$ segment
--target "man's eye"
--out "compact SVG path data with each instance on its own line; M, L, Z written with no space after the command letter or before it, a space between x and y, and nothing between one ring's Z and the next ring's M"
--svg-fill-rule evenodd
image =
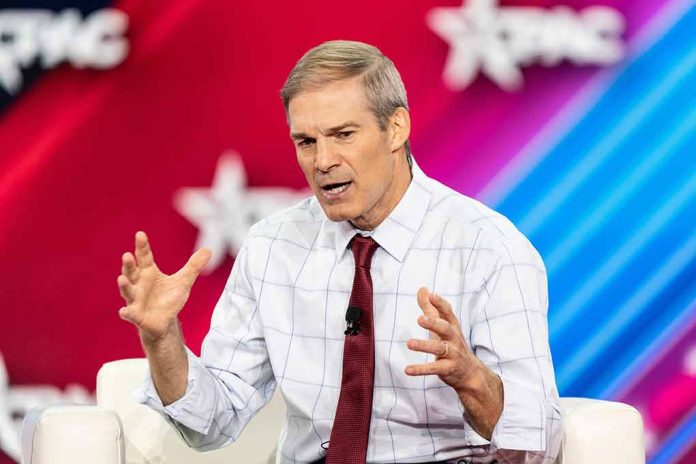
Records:
M314 139L303 139L298 142L298 146L301 147L307 147L314 143Z
M336 133L336 137L340 139L346 139L350 137L354 132L355 131L341 131Z

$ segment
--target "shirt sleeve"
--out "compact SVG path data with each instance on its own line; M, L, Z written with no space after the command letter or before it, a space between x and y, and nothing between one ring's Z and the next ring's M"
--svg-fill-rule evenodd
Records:
M497 453L501 462L526 464L554 462L559 450L562 431L559 401L549 344L547 316L548 296L546 271L541 257L525 237L521 235L498 242L493 248L501 252L482 283L479 311L472 311L472 318L470 339L473 352L502 380L504 393L503 410L489 442L475 432L466 413L464 415L467 435L473 434L476 443L490 443L490 453Z
M214 309L210 329L203 342L200 359L187 348L188 368L187 388L183 397L164 407L148 373L143 388L136 393L137 400L164 414L168 421L178 429L189 446L203 451L218 448L234 441L249 421L272 397L276 384L271 368L257 308L257 302L249 273L248 260L248 250L245 245L238 255L223 292Z

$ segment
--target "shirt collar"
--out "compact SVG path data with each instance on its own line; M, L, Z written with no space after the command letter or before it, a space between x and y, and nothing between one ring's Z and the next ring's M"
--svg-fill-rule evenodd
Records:
M404 259L407 251L420 227L428 208L431 194L424 186L427 177L413 159L412 173L413 177L405 193L397 205L387 217L369 234L383 249L400 262ZM347 220L335 223L335 244L337 256L339 260L347 248L350 241L355 234L363 232L356 228Z

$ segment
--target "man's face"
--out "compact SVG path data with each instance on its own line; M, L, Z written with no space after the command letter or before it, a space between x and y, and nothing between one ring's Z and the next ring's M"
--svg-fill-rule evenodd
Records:
M301 93L290 101L288 110L291 133L296 149L299 164L328 218L333 221L349 220L356 226L363 229L373 229L384 219L394 205L397 186L394 180L394 173L399 156L393 151L394 143L393 131L388 127L386 131L381 130L374 115L369 109L365 93L360 78L356 77L329 83L318 89Z

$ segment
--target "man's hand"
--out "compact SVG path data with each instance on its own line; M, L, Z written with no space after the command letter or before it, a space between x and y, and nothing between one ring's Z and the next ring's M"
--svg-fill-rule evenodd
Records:
M201 249L192 255L186 264L176 274L168 275L161 272L155 263L146 234L140 231L135 234L135 256L129 252L123 253L121 274L117 279L119 290L126 303L119 311L120 317L131 322L139 328L141 336L145 342L153 342L159 340L168 334L177 331L177 316L189 297L191 287L212 254L208 249Z
M418 304L425 313L418 318L419 325L432 333L429 340L410 339L406 344L410 350L433 354L437 359L425 364L410 365L405 368L405 373L412 376L427 375L437 375L444 382L454 388L472 420L474 428L485 438L490 439L503 407L503 386L500 378L473 354L467 345L459 323L449 304L445 299L423 287L417 293Z

